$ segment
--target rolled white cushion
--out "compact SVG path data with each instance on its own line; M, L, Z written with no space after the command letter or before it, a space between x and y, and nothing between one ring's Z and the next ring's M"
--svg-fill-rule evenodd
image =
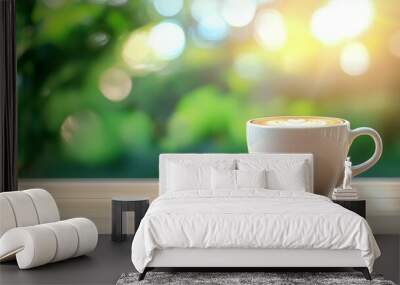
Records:
M41 189L30 189L22 192L28 194L34 203L40 224L55 222L60 220L60 216L59 213L58 208L54 199L48 191Z
M26 269L39 266L47 263L54 262L85 254L95 249L98 239L98 234L97 229L93 222L85 218L77 218L73 219L51 223L25 227L14 228L6 232L0 239L0 261L7 260L16 256L17 262L20 269Z
M72 218L74 219L65 220L64 222L68 223L74 226L78 234L78 247L75 253L74 257L85 254L95 249L98 241L98 233L97 229L95 225L91 220L84 218Z
M69 223L63 221L45 224L43 226L47 227L52 230L56 237L57 245L57 249L54 257L50 262L55 262L73 257L78 249L78 243L79 241L78 234L74 227Z
M21 191L16 191L12 192L4 192L0 194L6 198L9 202L15 216L16 224L18 227L22 227L35 225L39 223L37 213L34 205L32 200L29 195Z
M4 197L0 194L0 237L6 232L11 229L16 227L16 223L14 213L9 201Z
M0 259L7 259L16 254L17 263L20 269L26 269L39 266L51 262L56 253L57 245L56 237L52 230L42 225L35 225L37 226L21 227L15 228L10 230L3 235L0 240Z

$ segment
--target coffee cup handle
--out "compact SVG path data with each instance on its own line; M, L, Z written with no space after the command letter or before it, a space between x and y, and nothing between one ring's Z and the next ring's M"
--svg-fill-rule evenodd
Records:
M382 153L383 147L382 140L378 132L374 129L365 127L360 127L362 128L357 128L353 130L351 130L350 139L351 144L356 138L363 135L367 135L371 137L374 141L375 147L374 154L366 161L360 164L353 166L352 167L352 172L353 176L354 176L358 175L372 167L380 158Z

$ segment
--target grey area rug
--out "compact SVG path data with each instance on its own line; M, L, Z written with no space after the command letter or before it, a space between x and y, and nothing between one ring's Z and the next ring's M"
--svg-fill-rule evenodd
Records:
M138 282L138 273L132 273L122 274L115 285L137 285L155 284L160 285L169 284L173 285L196 284L230 285L241 284L260 284L275 285L280 284L284 285L311 284L344 285L348 284L389 285L396 285L392 281L384 280L382 276L378 275L373 275L373 281L366 280L360 272L320 272L316 273L308 272L221 272L148 272L144 280Z

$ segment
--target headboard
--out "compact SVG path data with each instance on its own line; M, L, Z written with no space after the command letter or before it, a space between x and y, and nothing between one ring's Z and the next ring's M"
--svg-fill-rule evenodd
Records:
M159 193L160 195L166 192L167 188L167 168L168 162L187 160L193 162L197 162L225 160L230 160L234 161L240 159L260 159L283 160L287 161L288 160L305 161L309 167L309 178L307 176L309 189L306 189L307 192L313 192L313 154L287 154L267 153L263 154L259 153L249 154L216 154L212 153L202 154L181 154L171 153L169 154L160 154L159 159Z

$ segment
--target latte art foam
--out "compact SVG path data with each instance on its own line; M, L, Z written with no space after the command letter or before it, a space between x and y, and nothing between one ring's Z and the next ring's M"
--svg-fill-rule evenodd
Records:
M321 127L339 125L343 124L344 122L343 120L335 118L321 117L267 117L265 118L255 119L250 122L266 126L275 127L286 128L284 127L290 128L294 128Z
M267 122L267 125L273 126L286 127L284 126L291 127L297 127L295 126L302 127L324 126L328 125L327 121L322 120L315 119L315 120L295 119L291 119L287 120L272 120Z

